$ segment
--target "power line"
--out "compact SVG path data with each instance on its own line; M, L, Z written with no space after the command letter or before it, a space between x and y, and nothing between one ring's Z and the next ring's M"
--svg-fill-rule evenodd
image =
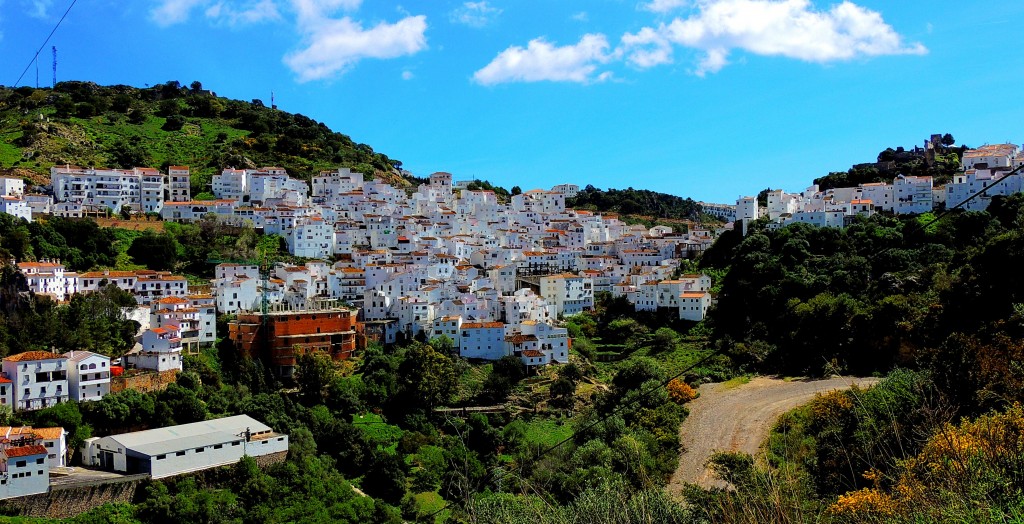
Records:
M17 87L24 76L36 60L43 49L46 46L50 39L59 27L78 0L72 0L72 2L46 38L42 44L28 64L12 87Z

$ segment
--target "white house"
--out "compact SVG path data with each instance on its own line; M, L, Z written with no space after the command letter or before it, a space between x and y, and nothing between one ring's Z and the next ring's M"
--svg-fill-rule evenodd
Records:
M29 222L32 222L32 209L22 197L6 196L0 196L0 213L5 213L20 218L24 219Z
M71 400L80 401L94 401L99 400L110 392L110 357L86 351L71 351L64 354L68 361L68 380Z
M4 176L0 176L0 196L5 196L20 197L24 195L25 191L25 186L23 178Z
M46 463L47 449L39 444L30 444L19 446L12 446L0 450L0 499L38 494L47 492L49 488L49 471Z
M462 357L491 360L499 359L507 354L505 344L505 325L501 322L469 322L461 324L460 334L457 338L456 344Z
M123 359L127 367L131 368L152 370L161 372L182 369L182 357L181 328L177 326L164 326L150 329L144 332L141 338L142 349L136 352L125 355Z

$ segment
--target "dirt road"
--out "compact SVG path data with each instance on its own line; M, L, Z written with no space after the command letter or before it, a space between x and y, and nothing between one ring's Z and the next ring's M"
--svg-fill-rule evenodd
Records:
M680 463L667 489L671 495L679 495L684 483L694 483L706 487L722 485L704 464L714 451L737 451L755 455L779 416L811 400L817 393L848 388L855 383L862 387L876 383L876 378L833 378L822 380L798 380L786 381L774 378L758 377L743 385L729 387L720 383L702 385L699 389L700 397L689 404L690 414L680 427L680 438L684 451L680 458Z

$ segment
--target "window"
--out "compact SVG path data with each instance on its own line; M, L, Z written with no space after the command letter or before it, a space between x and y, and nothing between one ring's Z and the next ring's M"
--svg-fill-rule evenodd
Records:
M25 467L27 463L25 460L20 460L15 462L16 467Z
M45 459L43 458L38 458L37 460L36 458L36 463L39 464L43 464Z
M236 446L240 445L240 442L238 441L234 441L236 442L232 442L232 446Z
M176 456L183 456L185 455L185 451L178 451L177 453L176 451Z
M223 445L221 444L217 444L213 446L213 449L222 449L223 447Z
M196 448L195 451L197 453L201 453L205 452L205 447L199 447L201 448Z

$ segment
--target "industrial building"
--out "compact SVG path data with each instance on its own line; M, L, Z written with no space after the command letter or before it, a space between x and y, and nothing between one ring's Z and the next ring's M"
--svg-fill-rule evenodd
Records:
M90 438L84 442L82 450L83 465L126 474L148 474L155 479L236 463L244 456L258 457L279 453L286 453L288 449L288 435L276 433L268 426L246 415L239 415L218 419L103 437Z

